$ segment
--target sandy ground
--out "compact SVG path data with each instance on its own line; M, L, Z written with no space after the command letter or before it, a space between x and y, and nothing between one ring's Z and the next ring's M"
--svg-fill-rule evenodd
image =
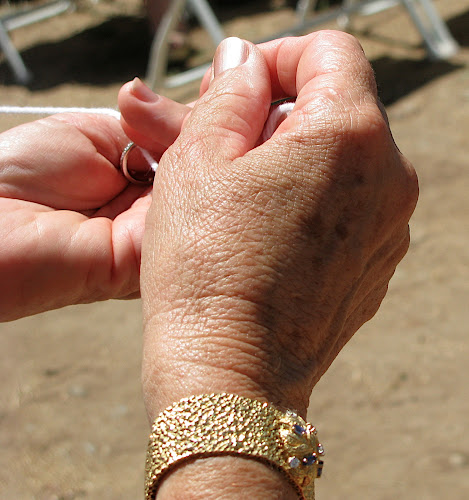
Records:
M469 0L434 1L462 48L450 62L428 63L417 33L400 8L355 22L356 31L374 65L397 143L419 170L421 198L412 223L413 242L409 253L392 280L390 291L378 315L355 336L317 386L311 401L310 417L319 429L328 454L324 477L317 483L318 499L434 500L438 499L469 500L469 344L468 340L469 308L469 164ZM139 373L141 343L140 302L134 301L72 307L0 326L0 498L5 500L142 499L143 462L148 429L141 399ZM5 64L0 64L0 103L27 105L115 106L119 85L136 75L144 76L149 39L137 0L102 1L98 4L81 2L78 11L13 33L13 39L37 77L29 89L15 85ZM255 39L286 27L293 21L292 9L262 10L254 13L242 5L230 11L218 7L227 33ZM213 49L205 35L195 28L190 34L190 65L209 58ZM195 84L166 93L185 102L195 96ZM1 131L25 119L0 116Z

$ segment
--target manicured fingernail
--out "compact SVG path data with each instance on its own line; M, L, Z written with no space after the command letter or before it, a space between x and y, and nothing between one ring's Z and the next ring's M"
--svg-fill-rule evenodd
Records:
M229 37L221 42L216 51L213 64L213 73L214 77L229 69L231 69L241 65L247 61L249 53L249 47L244 41L236 37Z
M151 103L156 102L160 97L156 94L146 85L137 77L131 82L131 91L134 96L141 101Z

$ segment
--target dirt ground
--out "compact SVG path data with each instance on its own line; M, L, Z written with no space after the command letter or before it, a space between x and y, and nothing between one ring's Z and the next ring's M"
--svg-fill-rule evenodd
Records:
M311 400L310 418L318 427L327 452L325 473L317 486L317 499L430 500L436 499L469 500L469 329L469 164L469 0L434 1L461 46L459 54L447 62L429 63L418 34L401 8L357 20L353 26L375 68L382 98L387 106L396 142L419 170L421 199L412 222L413 241L409 254L398 269L379 314L356 335L317 386ZM139 386L141 319L139 300L72 307L0 326L0 500L142 499L143 462L148 429ZM15 84L5 63L0 60L0 104L83 106L115 106L119 86L136 75L144 76L150 40L138 0L82 1L76 11L14 32L11 37L36 77L29 89ZM286 28L293 23L293 10L277 1L277 9L268 9L267 2L241 2L230 10L219 1L217 11L228 33L255 40ZM189 37L191 49L184 62L189 65L208 60L214 49L200 29L192 28ZM184 102L196 96L196 84L165 92ZM0 117L0 131L33 117Z

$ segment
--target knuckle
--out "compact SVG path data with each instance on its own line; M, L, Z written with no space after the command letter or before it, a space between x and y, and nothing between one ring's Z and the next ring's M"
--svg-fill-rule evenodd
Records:
M325 30L317 33L314 41L319 47L323 46L328 49L324 53L322 61L329 71L334 71L346 74L357 84L362 85L376 93L376 86L374 72L371 65L366 56L362 46L357 38L351 34L338 31Z
M419 194L419 183L417 174L415 169L410 161L403 157L402 159L406 173L406 205L408 210L409 216L413 213L418 200Z
M319 44L326 44L335 46L339 46L343 48L347 48L349 50L359 50L363 55L364 51L360 43L357 38L353 35L339 30L322 30L315 33L315 42Z

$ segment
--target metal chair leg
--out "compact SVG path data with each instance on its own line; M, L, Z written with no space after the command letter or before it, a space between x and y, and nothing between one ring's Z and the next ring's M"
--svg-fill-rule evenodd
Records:
M32 74L26 67L20 55L14 46L2 22L0 22L0 45L1 49L5 55L6 60L10 66L18 83L25 85L29 83L32 78Z
M201 24L209 34L216 46L225 38L224 32L219 22L207 1L205 0L187 0L188 6L199 20Z
M298 0L296 8L296 14L298 22L303 23L308 12L316 8L318 4L319 0Z
M349 12L353 10L362 15L371 15L399 4L406 8L411 18L422 37L430 58L437 60L446 59L452 56L458 51L459 47L441 17L438 13L433 4L432 0L370 0L366 1L354 0L343 0L344 14L338 18L339 26L344 27L349 26L350 20L350 16ZM358 4L358 9L353 8Z
M22 84L28 84L32 78L32 74L26 67L19 53L13 44L8 33L13 30L22 27L56 16L69 10L74 6L73 0L56 0L45 4L15 12L12 14L6 15L0 19L0 47L5 55L6 59L12 70L17 81Z
M169 36L176 25L182 13L186 0L173 0L161 20L154 37L151 45L146 78L148 84L150 88L155 89L164 87L166 76L169 47Z
M346 29L350 28L352 17L353 14L357 13L365 16L374 14L398 5L401 0L370 0L366 1L360 0L343 0L342 5L343 10L342 14L337 17L338 24L342 29Z
M456 54L459 49L459 45L453 37L446 25L435 8L431 0L401 0L402 4L406 7L414 23L421 34L430 58L437 60L444 60Z
M190 82L202 77L209 65L205 65L197 68L192 69L171 77L166 77L169 47L169 39L171 31L175 28L177 22L186 6L190 8L198 19L200 23L206 30L217 46L225 37L223 30L215 15L206 0L173 0L170 7L165 14L158 28L151 46L149 62L146 79L148 84L152 89L165 88L173 88Z
M434 6L432 0L343 0L342 5L342 13L337 16L337 21L340 27L344 29L350 27L351 17L353 13L358 13L362 15L371 15L399 4L406 8L411 18L422 37L430 58L437 60L446 59L452 56L458 51L459 47L444 22L441 18Z

